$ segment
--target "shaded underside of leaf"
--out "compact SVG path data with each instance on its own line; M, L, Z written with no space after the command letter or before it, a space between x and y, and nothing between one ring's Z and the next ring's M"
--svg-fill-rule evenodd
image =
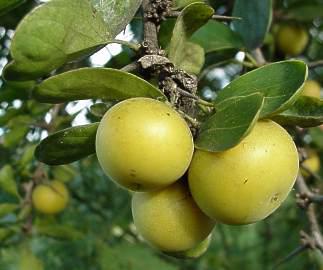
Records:
M241 39L239 35L231 30L226 24L221 23L211 19L208 23L203 26L192 36L191 40L196 43L203 47L206 53L227 49L231 49L234 48L238 49L244 47Z
M308 68L304 62L295 60L291 60L289 61L285 61L269 64L242 75L233 81L222 90L220 91L215 103L215 105L229 98L237 96L243 97L255 93L261 93L264 97L264 105L261 112L260 117L265 118L278 113L288 108L295 100L302 90L302 87L307 77Z
M102 68L84 68L76 70L70 71L50 78L44 81L34 89L33 95L39 102L54 103L58 103L77 100L92 99L117 100L121 100L133 97L142 97L159 98L164 99L163 93L158 89L149 83L139 77L132 74L114 69Z
M312 127L317 126L323 123L323 100L311 97L305 96L300 96L292 106L287 110L273 117L273 120L283 125L291 125L295 126L296 125L302 127Z
M70 163L78 160L87 156L95 153L95 142L96 132L99 124L97 123L87 125L79 126L66 129L53 134L44 139L37 147L35 153L36 158L40 161L45 163L49 165L60 165Z
M6 13L16 7L25 2L25 0L1 0L0 3L0 15L2 15Z
M264 100L262 94L256 93L251 95L243 97L234 97L224 101L218 105L216 113L204 122L201 127L200 132L195 143L197 148L207 151L214 152L218 152L228 150L236 145L250 132L255 123L258 119Z

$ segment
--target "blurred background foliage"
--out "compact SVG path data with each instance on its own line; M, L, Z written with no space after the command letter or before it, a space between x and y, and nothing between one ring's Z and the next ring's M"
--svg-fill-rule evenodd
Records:
M234 227L236 226L216 225L211 246L205 255L195 260L180 260L168 257L146 246L136 232L131 218L130 205L130 194L107 179L99 167L95 155L69 165L48 167L43 165L49 179L58 179L67 183L71 194L71 201L67 209L60 215L50 217L35 213L27 206L22 198L27 187L26 183L33 177L39 164L33 155L36 144L49 133L74 125L96 121L97 117L90 109L90 105L97 101L84 101L52 106L38 103L28 98L34 83L30 81L15 83L3 81L0 76L0 253L0 270L59 270L63 269L76 270L140 270L144 269L175 270L270 269L290 252L300 245L299 232L308 226L304 211L296 206L296 190L292 191L288 199L279 210L266 220L253 225ZM262 48L267 61L277 61L285 59L275 49L273 32L280 21L295 20L308 28L311 38L310 43L300 59L311 61L323 59L323 0L277 0L273 2L274 10L273 24ZM203 71L199 79L199 92L205 99L213 99L218 91L234 78L247 69L231 60L243 57L243 53L230 49L207 54ZM0 75L3 68L10 60L9 49L14 30L21 19L42 1L27 0L17 8L0 17ZM62 70L87 66L100 66L120 68L132 62L135 55L129 49L118 45L109 45L94 55L81 61L65 65ZM323 255L309 250L281 265L278 269L292 269L323 270ZM323 137L321 128L311 128L305 137L304 146L316 149L323 161ZM142 41L142 23L139 12L120 37L133 41ZM235 1L221 0L214 1L210 0L209 4L215 9L217 14L231 15ZM309 77L323 83L323 67L312 68ZM323 182L312 178L306 179L323 192ZM168 38L166 29L159 38L165 42ZM319 219L323 224L323 212L321 208ZM24 218L27 216L32 218L32 223ZM319 173L322 178L322 168Z

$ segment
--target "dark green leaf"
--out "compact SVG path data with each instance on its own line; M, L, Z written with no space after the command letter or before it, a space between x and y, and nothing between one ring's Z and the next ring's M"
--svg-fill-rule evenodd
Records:
M288 8L287 15L288 17L299 21L311 21L315 19L316 18L322 18L323 16L323 5L321 4L305 3L301 5L298 5L289 9Z
M93 104L90 108L90 111L93 115L98 117L101 118L107 111L112 105L113 107L113 103L108 104L104 103L95 103L97 104Z
M263 118L276 114L286 109L294 102L298 95L302 91L302 87L307 77L307 67L304 62L295 60L284 61L266 65L243 75L233 81L222 90L220 91L215 103L219 103L229 98L237 96L246 96L258 92L263 94L264 98L264 105L261 112L260 117Z
M101 68L82 68L51 77L40 84L35 90L33 94L38 101L49 103L59 103L69 101L87 99L121 100L133 97L140 97L163 98L164 96L158 89L144 80L132 74L113 69Z
M181 13L176 22L168 49L168 54L169 58L176 66L180 67L183 60L185 56L185 48L189 39L195 31L199 29L203 25L210 19L214 12L214 10L209 6L203 3L193 3L186 7Z
M238 97L233 97L218 104L216 113L204 122L201 126L200 132L195 143L197 148L207 151L215 152L224 151L233 147L239 143L251 130L258 118L265 99L263 97L259 92L248 96Z
M95 153L95 142L96 132L98 127L98 123L74 127L63 130L53 134L44 139L37 147L35 153L36 158L40 161L45 163L49 165L60 165L70 163L78 160L87 156Z
M233 16L242 18L242 20L235 20L233 23L234 28L242 37L246 46L250 49L254 49L261 46L270 26L272 17L272 0L235 0L233 12Z
M70 226L66 225L53 224L53 225L36 224L34 227L36 233L39 234L44 235L55 238L67 240L75 240L79 239L83 237L83 235L81 232Z
M14 8L18 6L24 2L26 1L24 0L0 0L0 15L2 15Z
M317 126L323 123L323 100L311 97L305 96L300 96L292 106L287 110L273 117L273 120L283 125L296 125L302 127L312 127Z
M128 24L138 7L138 1L105 1L93 1L94 8L89 0L52 0L36 9L24 18L17 29L11 45L11 53L14 61L7 66L4 71L4 77L9 80L24 80L37 78L45 75L69 61L75 60L82 56L90 54L109 42ZM103 19L102 12L106 12Z
M226 25L222 23L212 20L207 23L207 24L203 26L193 35L191 40L196 43L203 47L206 53L209 53L215 51L234 48L238 49L243 47L242 41L239 35L234 32Z
M6 165L0 169L0 190L19 198L18 190L17 187L17 183L16 183L13 169L10 165Z

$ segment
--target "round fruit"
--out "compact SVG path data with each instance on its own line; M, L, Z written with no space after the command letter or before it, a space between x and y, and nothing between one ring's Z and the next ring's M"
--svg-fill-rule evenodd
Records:
M60 212L66 208L69 199L69 195L68 191L66 187L62 182L58 181L53 181L48 184L43 184L39 185L33 190L32 195L32 201L35 208L40 212L46 214L55 214Z
M312 96L310 97L320 98L320 91L321 87L319 83L317 81L313 80L310 80L306 81L303 87L303 89L302 94L306 96Z
M228 224L249 224L264 219L280 206L290 191L296 179L298 173L299 163L297 149L290 135L280 126L274 122L270 121L260 121L255 126L249 135L242 140L237 146L224 152L214 153L197 150L194 155L189 170L189 185L193 197L199 206L208 216L217 221Z
M196 246L208 236L214 227L214 222L205 215L198 207L192 198L186 186L181 182L177 182L172 185L162 190L145 193L134 193L132 200L132 212L135 225L138 231L149 244L164 252L173 252L186 251Z
M106 174L113 180L122 186L134 191L149 191L159 189L169 185L176 181L184 174L188 167L192 158L194 148L192 136L189 128L183 118L174 110L166 104L159 101L147 98L132 98L119 103L110 109L104 116L98 128L96 139L96 151L99 162Z
M302 165L309 169L311 171L315 173L316 173L319 171L320 167L320 160L318 154L313 150L308 150L308 158L306 159L305 160ZM301 167L301 172L304 177L309 177L310 175L307 171L302 168Z
M309 37L307 32L305 28L299 25L288 24L284 24L279 27L277 32L276 39L277 45L279 50L283 53L290 56L294 56L298 55L303 52L309 40Z

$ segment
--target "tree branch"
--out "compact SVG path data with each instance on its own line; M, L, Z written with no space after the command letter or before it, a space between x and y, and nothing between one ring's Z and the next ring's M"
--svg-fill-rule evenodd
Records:
M216 14L212 16L212 19L222 21L240 20L242 20L242 18L238 17L226 16L220 15L216 15ZM167 15L168 16L166 17L175 18L179 16L181 12L177 11L170 11Z

